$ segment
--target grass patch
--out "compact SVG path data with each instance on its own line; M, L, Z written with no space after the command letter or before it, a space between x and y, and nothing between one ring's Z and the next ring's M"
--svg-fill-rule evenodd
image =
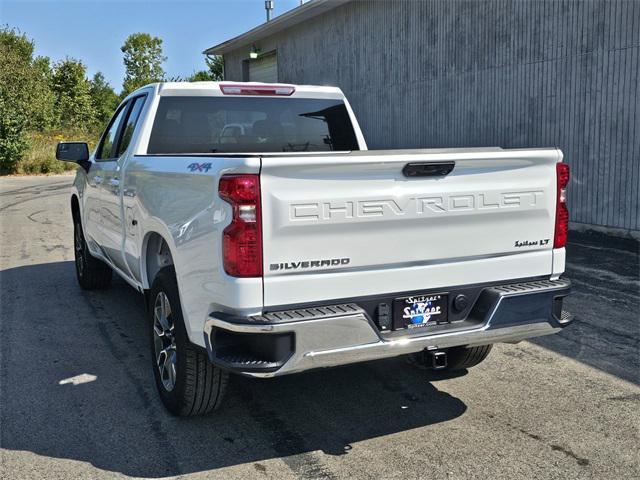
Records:
M33 132L28 134L28 140L29 148L22 158L17 164L16 173L24 175L41 174L50 174L63 173L69 171L73 171L78 167L76 163L59 161L55 159L55 153L58 142L65 141L73 141L77 140L84 141L89 140L89 146L91 150L97 141L98 134L90 134L79 132L67 131L65 132Z

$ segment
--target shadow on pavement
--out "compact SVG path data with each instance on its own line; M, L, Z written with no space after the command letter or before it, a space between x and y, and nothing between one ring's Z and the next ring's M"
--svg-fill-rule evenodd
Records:
M118 279L109 290L86 293L76 285L73 262L61 262L8 269L0 273L2 312L1 333L1 446L5 449L33 452L38 455L83 461L105 470L135 476L157 477L190 473L279 457L299 476L322 475L322 465L310 452L318 450L334 455L348 454L350 443L456 419L466 411L465 403L431 385L425 372L414 369L401 359L353 366L270 380L256 380L233 377L223 408L210 416L183 420L167 415L157 398L153 380L142 297ZM84 374L95 376L94 380L75 385L65 380ZM256 474L265 467L255 462Z
M638 240L622 239L594 232L583 233L572 231L569 236L566 275L573 283L572 294L566 299L564 307L576 316L574 323L556 335L532 339L534 343L628 381L640 384L640 249Z

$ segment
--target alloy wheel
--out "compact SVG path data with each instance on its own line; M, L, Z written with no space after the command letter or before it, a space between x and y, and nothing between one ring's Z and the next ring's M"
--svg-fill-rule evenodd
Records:
M167 391L171 391L175 388L177 361L176 343L171 305L166 294L162 291L157 294L154 305L154 321L153 319L155 361L157 366L162 384Z

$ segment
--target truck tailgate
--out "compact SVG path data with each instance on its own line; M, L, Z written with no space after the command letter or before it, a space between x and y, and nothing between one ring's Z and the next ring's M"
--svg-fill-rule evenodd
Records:
M526 278L552 274L556 194L556 164L563 157L557 149L504 150L498 149L390 151L262 157L261 173L263 224L264 290L265 307L354 298L385 293L416 291L503 280ZM453 170L445 176L406 177L402 172L407 163L455 163Z

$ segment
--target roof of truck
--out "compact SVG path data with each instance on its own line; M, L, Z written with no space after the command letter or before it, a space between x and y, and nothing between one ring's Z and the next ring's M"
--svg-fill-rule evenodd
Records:
M306 98L344 98L344 94L338 87L328 86L296 85L281 83L239 82L221 81L223 82L205 81L200 81L196 82L165 82L148 85L142 88L153 86L157 88L157 91L160 96L226 96L220 87L254 88L293 89L293 93L286 95L272 95L276 96ZM235 96L242 95L244 94L236 94Z

